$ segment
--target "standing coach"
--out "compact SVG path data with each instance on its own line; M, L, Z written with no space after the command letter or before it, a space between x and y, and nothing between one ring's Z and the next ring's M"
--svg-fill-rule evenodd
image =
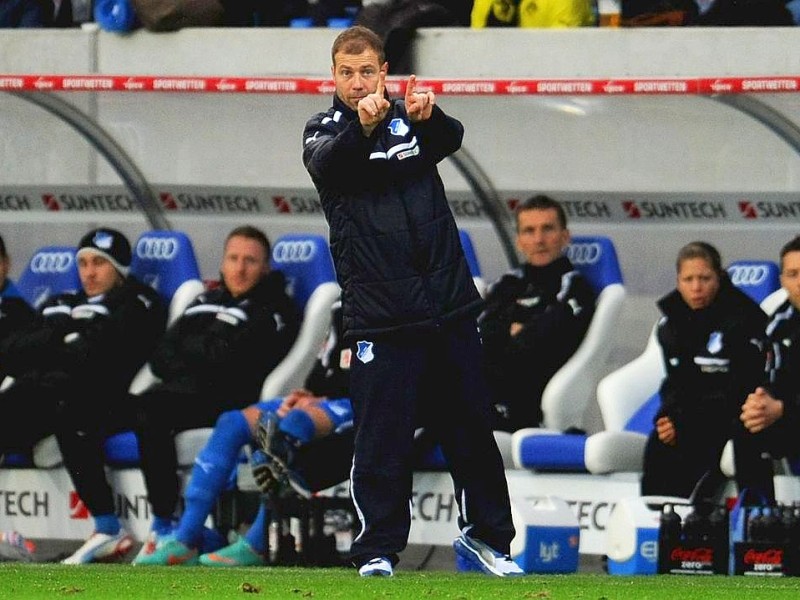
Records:
M431 431L442 446L455 486L461 533L454 543L455 550L482 571L501 576L523 574L508 555L514 532L502 460L491 431L488 395L482 371L482 348L475 321L482 302L473 283L436 164L460 148L464 127L436 106L433 92L417 93L415 76L410 76L404 100L389 99L383 90L387 69L381 40L370 30L357 25L342 32L332 46L332 71L336 91L332 107L308 120L303 135L303 161L316 186L329 227L331 248L342 293L344 339L351 348L351 393L356 430L351 492L362 526L352 546L351 557L362 576L391 576L409 533L412 484L412 445L415 428L422 426Z

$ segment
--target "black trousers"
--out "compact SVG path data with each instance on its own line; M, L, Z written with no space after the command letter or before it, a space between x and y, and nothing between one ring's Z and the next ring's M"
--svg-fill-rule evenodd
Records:
M3 408L6 426L0 440L0 451L26 450L48 435L56 434L65 465L77 492L89 510L96 515L113 514L115 510L112 491L107 481L105 467L104 443L108 436L121 431L133 429L136 420L134 407L126 394L76 385L66 380L50 381L46 377L38 381L20 380L0 394L0 403Z
M655 430L650 434L645 451L643 476L641 482L641 495L669 495L688 498L704 475L709 474L698 490L698 498L712 498L726 480L719 467L722 452L728 440L733 439L736 483L739 491L746 489L768 501L774 501L774 491L772 461L764 452L764 437L747 433L739 423L727 428L712 427L706 420L707 426L694 428L689 432L678 432L678 445L669 447L660 441Z
M27 452L39 440L55 432L62 406L74 395L73 391L44 383L21 380L0 393L0 406L3 412L3 432L0 436L0 452Z
M153 514L158 517L169 518L175 514L180 496L180 482L177 471L177 455L174 438L177 433L190 429L214 426L219 415L223 412L232 408L216 397L157 389L143 394L139 397L140 421L136 431L140 450L141 466Z
M363 526L351 548L352 563L359 565L377 556L386 556L396 563L398 553L405 548L410 528L414 430L424 426L440 443L450 469L460 513L459 527L506 554L514 535L507 484L501 457L492 434L488 396L483 370L480 341L474 321L464 320L432 333L396 334L375 339L369 349L363 340L352 340L351 397L354 409L355 435L354 459L351 480L351 493Z
M135 428L137 421L136 406L131 397L125 393L115 401L107 397L99 397L93 402L86 402L86 397L80 402L67 402L62 406L56 428L56 434L64 463L78 494L86 506L93 515L106 515L115 513L113 492L107 480L104 445L107 437L123 431L130 431Z
M39 380L20 380L0 394L0 403L3 407L5 428L0 440L0 452L28 450L38 441L55 433L68 472L76 491L93 515L114 514L114 497L106 478L104 445L107 437L120 431L133 429L136 419L133 404L129 402L127 393L94 388L86 385L78 385L67 379L50 379L46 376Z

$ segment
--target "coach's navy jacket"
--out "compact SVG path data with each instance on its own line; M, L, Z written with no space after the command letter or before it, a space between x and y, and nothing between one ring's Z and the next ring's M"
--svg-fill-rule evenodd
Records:
M409 121L403 100L393 100L386 118L368 137L364 137L357 113L335 96L333 106L326 112L315 115L307 122L303 136L303 161L318 191L330 231L331 248L342 293L344 336L369 335L402 330L434 328L451 319L477 314L482 304L462 251L458 232L436 164L461 146L463 126L434 105L431 119L413 124Z

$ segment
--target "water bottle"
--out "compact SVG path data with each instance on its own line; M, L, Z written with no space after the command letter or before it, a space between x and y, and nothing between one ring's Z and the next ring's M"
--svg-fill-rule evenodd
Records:
M667 572L669 568L671 553L674 547L680 543L681 531L681 517L674 510L673 506L669 504L665 504L662 508L659 520L658 543L658 561L657 568L658 572Z
M707 542L709 537L709 526L708 519L696 506L683 520L683 539L688 544L697 544Z
M778 507L766 507L762 508L761 526L763 541L774 543L779 543L784 539L783 527L781 521L776 513Z
M747 541L753 542L762 541L764 537L763 532L761 514L761 509L758 507L753 507L749 509L746 528L747 536Z
M729 535L729 519L727 511L722 507L718 507L713 510L708 519L710 536L713 543L727 546Z

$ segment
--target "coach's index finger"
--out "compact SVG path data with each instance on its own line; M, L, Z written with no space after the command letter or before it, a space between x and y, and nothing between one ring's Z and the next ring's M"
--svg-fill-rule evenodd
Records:
M379 97L384 98L384 93L386 73L384 70L380 70L378 75L379 81L375 92Z
M405 99L407 105L411 99L416 91L416 76L412 74L409 77L405 93Z

